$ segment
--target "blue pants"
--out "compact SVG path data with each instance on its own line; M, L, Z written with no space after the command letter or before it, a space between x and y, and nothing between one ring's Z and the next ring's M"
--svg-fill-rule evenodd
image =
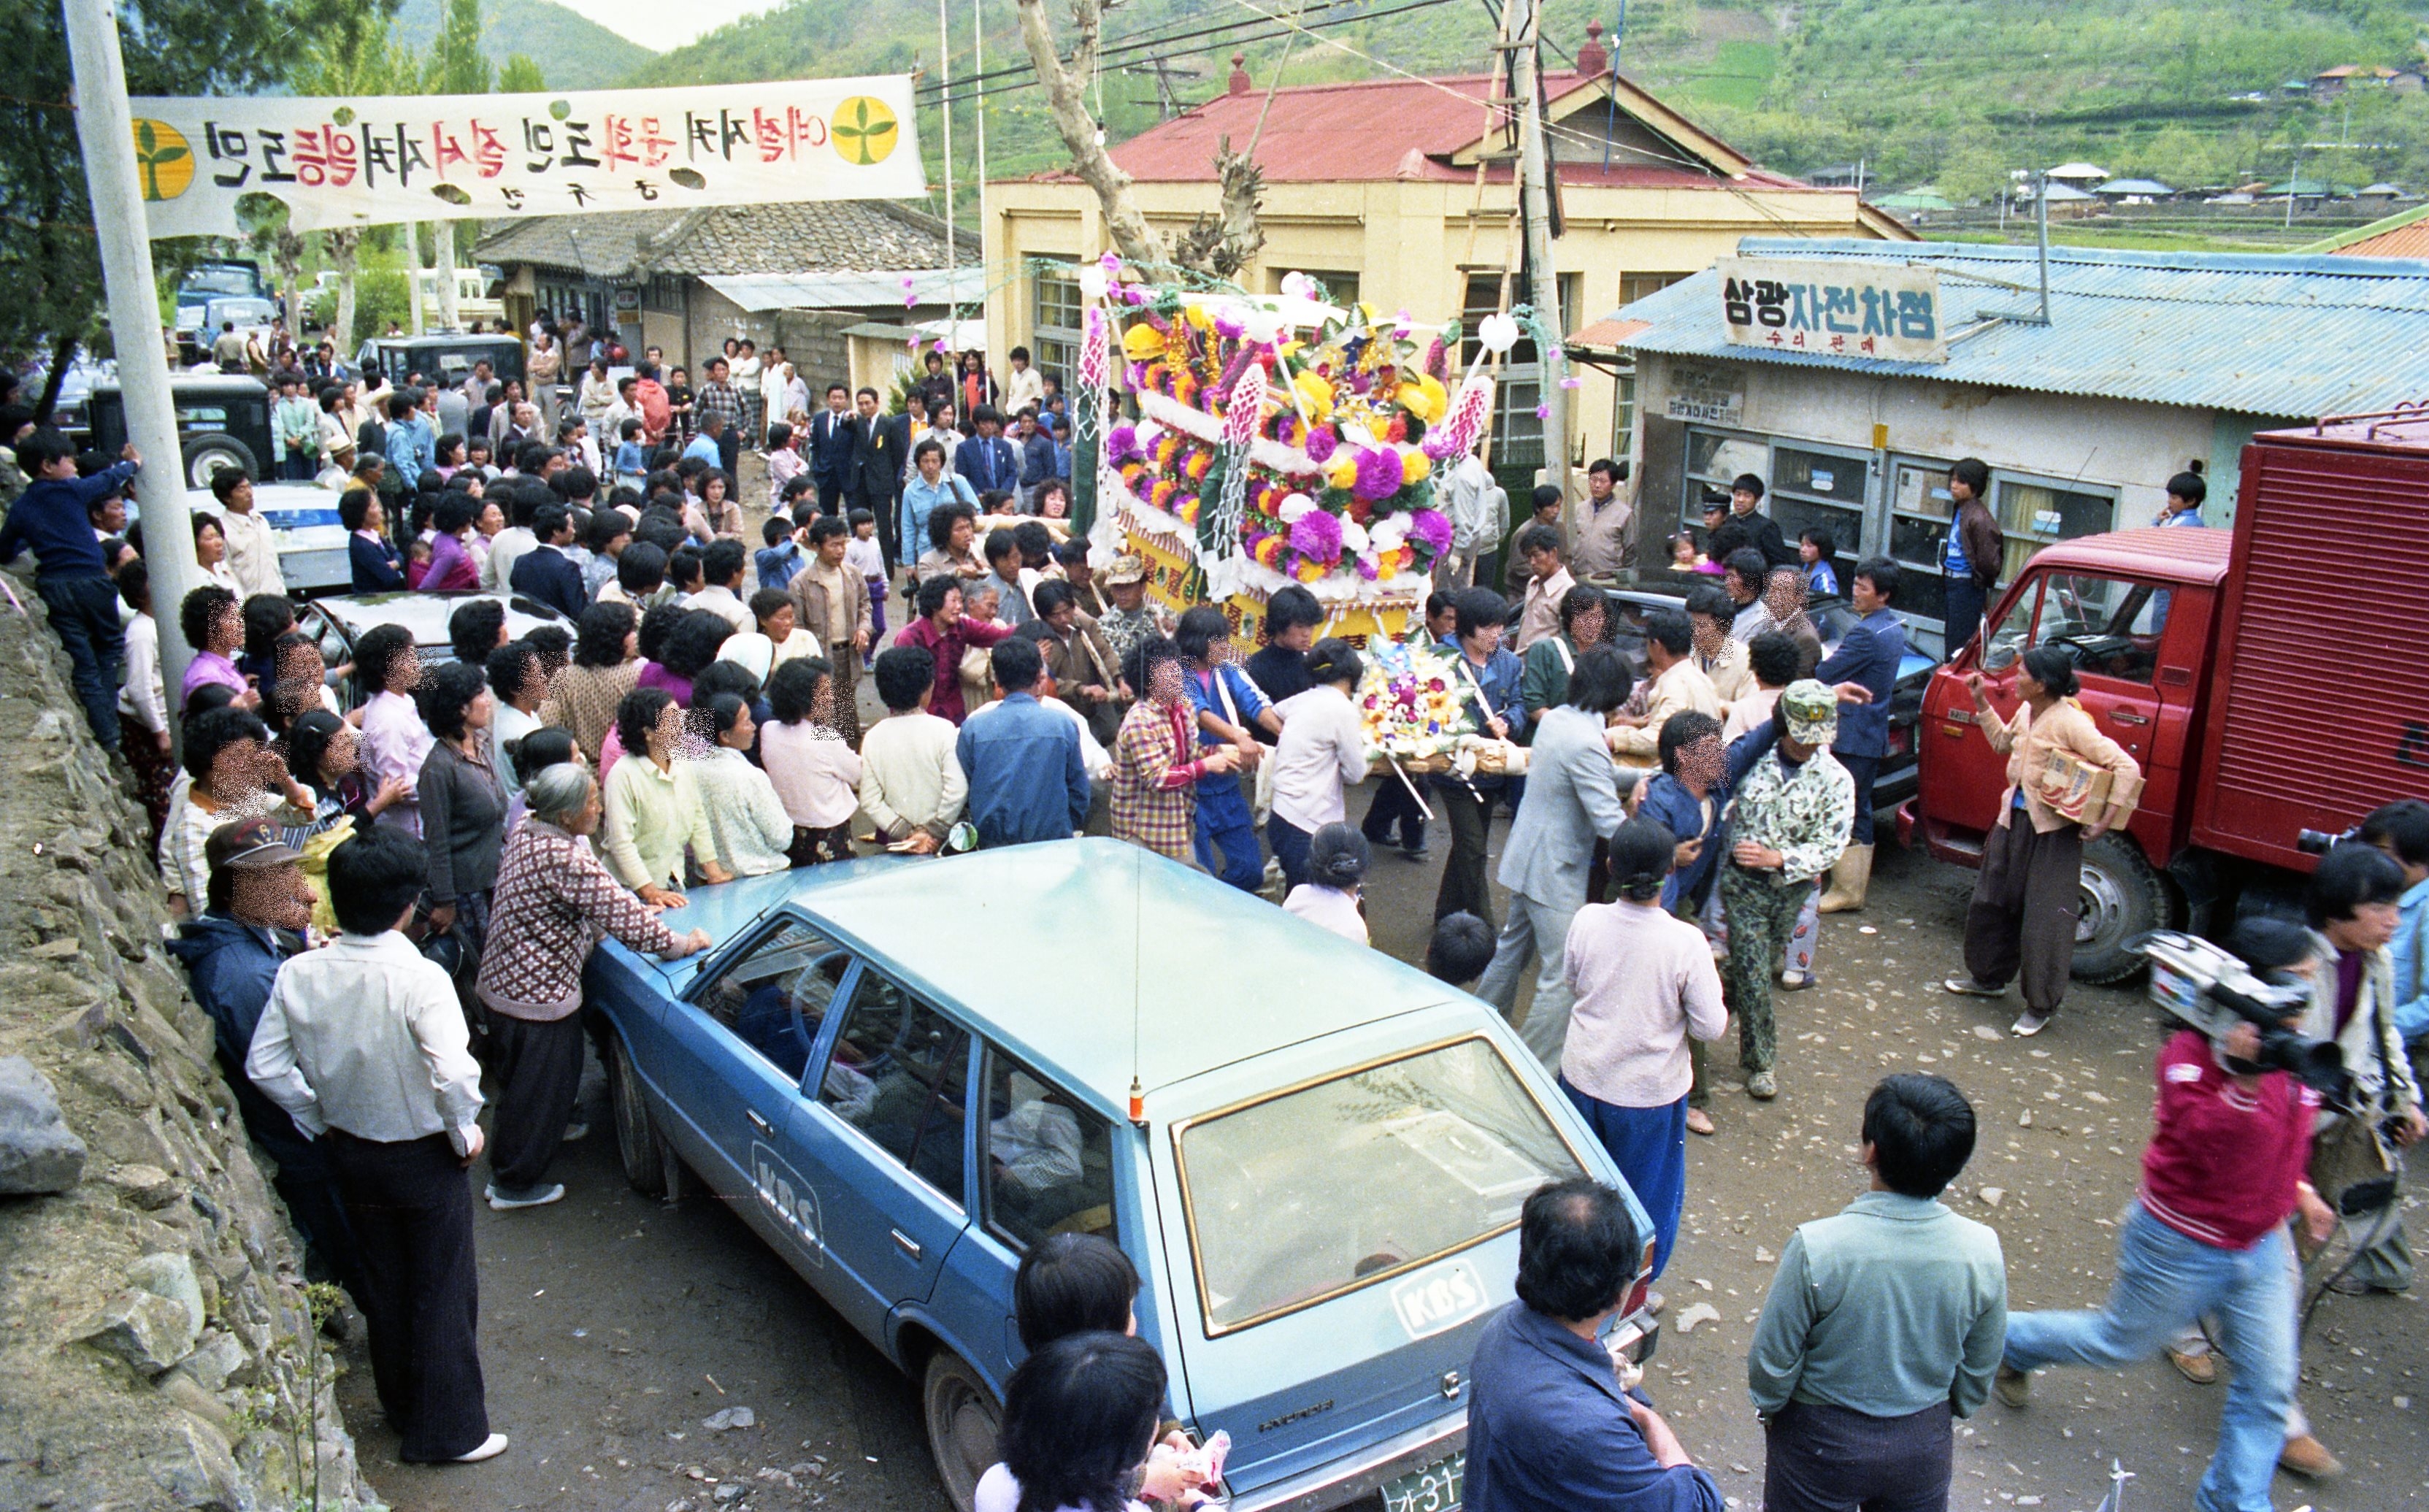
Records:
M1658 1278L1670 1259L1683 1212L1687 1098L1656 1108L1624 1108L1602 1102L1578 1090L1562 1077L1559 1084L1606 1150L1654 1224L1656 1245L1652 1274Z
M124 632L118 616L118 595L111 579L96 576L37 579L37 590L48 609L51 627L70 657L72 685L86 713L93 736L107 749L116 749L120 743L118 687L124 655Z
M1265 829L1267 843L1284 876L1286 891L1308 880L1308 865L1313 835L1275 814L1268 816Z
M1234 781L1228 788L1219 787L1210 792L1204 783L1199 783L1194 830L1194 852L1199 865L1230 885L1247 892L1256 892L1264 878L1264 859L1248 800ZM1214 852L1221 850L1223 863L1218 869Z
M1852 846L1875 844L1873 790L1882 758L1878 755L1858 756L1833 750L1833 755L1853 780L1855 802L1850 840Z
M1970 573L1946 576L1944 598L1944 660L1950 660L1980 633L1987 607L1988 591L1980 586Z
M2151 1358L2192 1321L2208 1314L2218 1323L2221 1347L2234 1368L2223 1405L2218 1447L2195 1498L2199 1512L2271 1512L2270 1483L2283 1442L2296 1378L2294 1275L2283 1225L2243 1251L2204 1245L2156 1221L2137 1202L2120 1232L2117 1279L2103 1310L2010 1313L2003 1363L2019 1371L2054 1363L2112 1367Z

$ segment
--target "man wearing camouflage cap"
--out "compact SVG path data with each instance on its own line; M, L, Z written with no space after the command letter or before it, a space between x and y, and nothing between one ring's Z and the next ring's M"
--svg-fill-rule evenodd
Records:
M1148 569L1141 556L1127 553L1117 556L1094 576L1111 601L1111 607L1098 616L1098 627L1114 649L1117 665L1126 666L1132 650L1143 641L1170 633L1171 623L1147 597Z
M1840 701L1866 702L1870 694L1859 685L1829 686L1810 679L1792 682L1779 696L1772 724L1740 739L1740 748L1761 749L1767 732L1776 737L1738 781L1728 820L1732 846L1718 884L1728 933L1727 978L1731 1004L1739 1018L1741 1057L1749 1095L1763 1101L1776 1095L1772 977L1806 896L1848 843L1855 809L1854 781L1827 749L1838 727Z

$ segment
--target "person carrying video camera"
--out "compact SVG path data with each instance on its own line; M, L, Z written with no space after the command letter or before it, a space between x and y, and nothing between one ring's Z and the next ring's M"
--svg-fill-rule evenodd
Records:
M2337 1219L2305 1177L2320 1095L2289 1073L2261 1067L2263 1030L2240 1021L2215 1042L2189 1027L2173 1033L2157 1057L2154 1134L2142 1160L2143 1179L2120 1232L2117 1279L2101 1311L2011 1312L1994 1390L2007 1406L2026 1405L2032 1370L2056 1363L2113 1368L2156 1356L2183 1327L2206 1316L2215 1321L2222 1349L2235 1368L2222 1416L2219 1444L2195 1499L2203 1512L2269 1512L2271 1477L2284 1443L2296 1379L2296 1274L2286 1224L2297 1212L2313 1243L2332 1234ZM2275 921L2254 920L2238 929L2236 950L2272 985L2286 987L2298 979L2285 970L2310 953L2302 932ZM2299 1029L2305 1017L2291 1003L2279 1028Z
M2338 845L2322 857L2307 889L2306 908L2316 945L2331 964L2314 975L2311 1000L2301 1032L2338 1044L2353 1085L2344 1106L2322 1112L2310 1175L2334 1208L2355 1228L2372 1229L2383 1213L2388 1225L2335 1284L2347 1293L2404 1290L2412 1281L2413 1262L2398 1219L2387 1210L2396 1200L2403 1166L2393 1150L2414 1143L2429 1127L2398 1021L2399 998L2388 945L2397 932L2407 876L2401 863L2375 845L2364 840Z

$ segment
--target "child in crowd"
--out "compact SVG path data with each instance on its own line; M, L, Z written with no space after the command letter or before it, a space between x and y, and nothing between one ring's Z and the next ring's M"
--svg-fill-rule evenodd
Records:
M1490 963L1495 950L1495 930L1477 914L1462 911L1449 914L1437 921L1425 956L1424 968L1429 975L1450 985L1464 987L1473 984Z
M620 428L620 439L614 454L615 482L621 486L639 487L649 471L642 422L636 419L626 419Z
M754 564L762 588L782 590L786 587L804 564L803 552L792 522L786 515L778 512L763 523L764 547L754 553Z
M1692 531L1682 529L1669 537L1669 547L1671 554L1670 571L1688 573L1705 571L1710 564L1699 549L1695 536Z
M888 585L882 546L877 539L874 515L868 508L852 508L847 517L852 534L845 550L846 569L859 574L868 585L871 613L870 650L865 654L865 661L874 656L876 649L884 644L886 631L885 609Z
M1812 527L1802 531L1799 539L1799 560L1809 597L1837 596L1840 591L1833 563L1837 551L1835 539L1826 528Z
M1371 943L1360 904L1360 889L1371 864L1372 849L1358 830L1343 822L1321 825L1309 842L1308 880L1292 889L1282 904L1284 911L1363 945Z
M768 436L767 467L769 484L771 507L780 511L785 508L785 489L787 484L807 474L810 463L801 454L798 444L802 433L787 422L780 421L769 426Z

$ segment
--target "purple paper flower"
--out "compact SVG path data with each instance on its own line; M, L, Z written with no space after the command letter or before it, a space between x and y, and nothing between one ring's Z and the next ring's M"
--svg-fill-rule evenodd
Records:
M1321 465L1330 457L1338 446L1338 436L1330 426L1317 425L1312 428L1304 448L1310 461Z
M1408 539L1424 545L1431 554L1437 555L1450 545L1453 538L1453 528L1446 516L1433 509L1417 509L1409 516Z
M1358 459L1356 479L1352 488L1353 497L1372 502L1391 497L1399 490L1405 480L1404 467L1399 452L1386 448L1370 448L1362 451Z
M1136 452L1136 430L1128 423L1115 427L1106 436L1104 442L1105 452L1109 460L1117 463L1128 459Z
M1214 317L1214 328L1221 336L1235 341L1245 336L1245 325L1234 316L1227 312Z
M1342 549L1342 534L1338 518L1319 508L1305 515L1291 527L1290 537L1291 547L1301 556L1329 567L1338 562Z
M1373 556L1362 556L1356 559L1357 569L1363 580L1374 581L1380 578L1380 564Z

